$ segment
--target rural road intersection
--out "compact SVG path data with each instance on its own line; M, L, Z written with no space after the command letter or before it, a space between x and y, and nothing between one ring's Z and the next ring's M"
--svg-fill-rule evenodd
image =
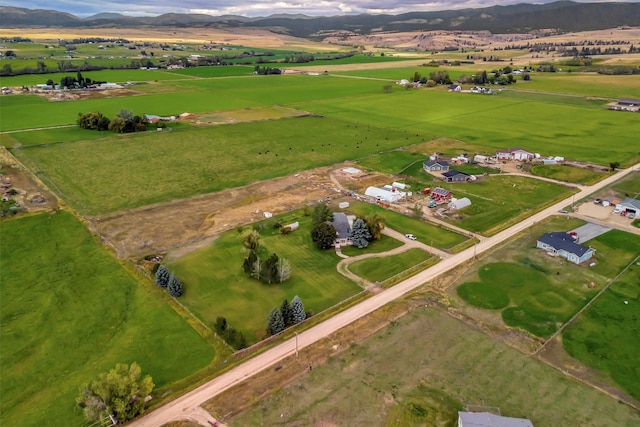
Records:
M321 323L297 335L298 351L328 336L364 316L397 299L427 282L451 270L460 264L512 237L569 205L575 200L579 200L631 173L638 165L626 169L621 170L596 184L583 187L580 192L554 204L505 230L491 237L484 239L472 247L461 252L447 257L437 264L341 312ZM157 409L130 424L137 427L158 427L172 421L191 419L207 425L207 421L213 421L213 418L202 420L207 415L198 407L212 398L295 353L296 349L296 339L292 338L252 358L195 389ZM197 421L193 416L194 412L198 413Z

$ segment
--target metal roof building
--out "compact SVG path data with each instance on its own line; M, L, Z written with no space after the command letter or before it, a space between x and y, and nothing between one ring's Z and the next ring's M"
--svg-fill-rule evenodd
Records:
M459 411L458 427L533 427L531 421L527 419L507 417L501 416L486 412L480 412L476 413L470 412L465 412Z

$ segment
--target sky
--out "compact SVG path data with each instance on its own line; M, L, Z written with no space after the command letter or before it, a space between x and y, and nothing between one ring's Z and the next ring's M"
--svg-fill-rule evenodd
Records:
M431 11L470 8L479 8L497 5L505 5L519 3L548 3L556 0L434 0L430 1L420 0L249 0L238 1L232 0L184 0L180 2L173 0L23 0L0 0L0 5L36 9L55 10L70 13L79 17L85 17L102 12L114 12L132 16L155 16L167 13L199 13L217 16L224 15L239 15L249 17L268 16L274 14L303 14L311 16L329 16L367 13L372 14L396 14L419 11ZM619 2L624 0L574 0L582 2ZM640 0L626 0L628 2L640 2Z

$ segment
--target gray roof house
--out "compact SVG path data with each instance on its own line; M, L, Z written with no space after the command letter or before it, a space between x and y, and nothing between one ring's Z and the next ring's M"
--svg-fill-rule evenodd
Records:
M639 216L640 212L640 200L636 199L627 198L621 202L617 203L615 209L621 211L632 212Z
M423 163L423 169L424 169L428 172L439 172L448 171L449 169L449 165L447 161L437 160L431 160Z
M352 228L353 221L353 217L350 217L345 214L341 212L333 212L333 219L331 225L337 230L335 246L346 246L352 244L350 236Z
M564 232L552 232L542 235L537 241L537 247L551 253L556 254L576 264L579 264L591 258L595 251L593 248L588 247L575 243L573 236Z
M449 170L449 171L442 174L443 179L447 182L465 182L471 179L469 174L462 172L454 170Z
M486 412L464 412L460 411L458 419L458 427L534 427L530 420L521 418L505 417Z

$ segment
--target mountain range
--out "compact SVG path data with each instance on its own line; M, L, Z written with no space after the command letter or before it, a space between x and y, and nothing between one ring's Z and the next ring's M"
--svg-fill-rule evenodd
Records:
M457 10L447 10L431 12L413 12L395 15L374 15L368 14L315 17L300 15L276 15L252 18L234 15L215 16L203 14L180 14L172 13L151 17L136 17L113 13L101 13L85 18L80 18L71 14L52 10L30 9L5 6L0 6L0 26L5 28L26 27L142 27L211 27L228 28L251 27L268 29L275 32L303 38L317 38L333 33L373 34L383 32L450 30L472 31L487 30L496 33L518 33L541 29L553 29L561 31L579 31L603 29L624 26L640 26L640 3L578 3L570 1L560 1L541 5L526 4Z

